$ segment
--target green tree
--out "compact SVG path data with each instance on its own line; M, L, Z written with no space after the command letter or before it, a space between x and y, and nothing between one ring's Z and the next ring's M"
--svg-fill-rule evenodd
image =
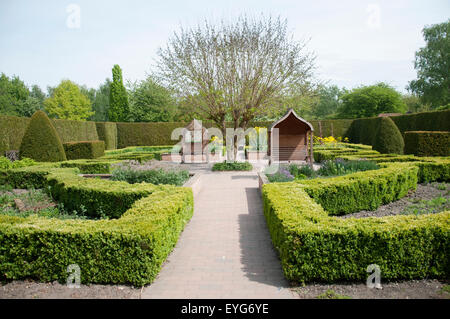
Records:
M129 108L127 92L123 84L122 71L118 64L113 66L112 72L113 76L113 80L110 86L110 96L109 117L109 121L120 122L129 121Z
M175 100L172 96L172 92L163 86L157 83L155 79L150 76L145 80L138 83L129 83L130 109L130 120L136 122L166 122L173 121L176 110Z
M33 85L30 92L28 97L27 98L21 105L18 109L19 116L30 117L37 111L43 109L43 103L46 97L45 93L36 85Z
M430 105L428 104L423 104L421 101L420 97L415 94L405 94L401 97L405 103L407 107L407 110L414 113L416 112L429 111L430 109Z
M95 95L94 99L92 103L92 107L95 114L91 116L90 120L95 121L108 121L108 114L110 102L110 91L111 81L108 77L104 83L100 85L98 89L95 91Z
M10 78L3 73L2 73L0 77L0 113L3 114L8 115L23 116L24 103L28 98L30 93L27 87L24 83L19 77L15 76Z
M417 71L417 79L410 82L408 88L411 91L419 95L423 103L430 103L433 109L450 103L450 18L448 21L440 24L432 25L423 29L423 35L426 42L426 46L418 50L415 55L415 61L414 66Z
M192 29L182 29L171 38L167 46L159 51L159 75L167 86L174 89L179 97L188 98L205 117L215 122L225 135L226 121L232 120L233 128L246 128L251 121L268 113L271 108L279 106L278 102L289 92L300 92L304 85L313 79L314 63L314 55L306 49L307 42L301 41L294 41L288 29L286 20L263 17L259 19L250 19L242 15L235 23L226 23L216 26L207 22L202 26ZM233 154L237 153L237 137L235 137Z
M321 85L318 90L318 94L319 96L318 101L312 108L312 118L317 119L324 119L331 118L335 116L341 104L341 96L345 93L345 89L341 89L335 85L325 86L327 85Z
M82 93L77 85L69 80L63 80L57 87L52 90L52 96L48 98L44 101L44 107L49 116L62 119L77 120L85 120L93 114L89 98Z
M342 95L342 104L339 108L338 113L338 117L343 118L355 118L376 116L381 113L404 113L406 110L406 105L402 98L402 95L389 85L381 82L375 85L358 87Z

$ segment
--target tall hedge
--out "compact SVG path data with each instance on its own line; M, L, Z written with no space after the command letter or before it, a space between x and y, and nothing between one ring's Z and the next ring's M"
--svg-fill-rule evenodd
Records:
M309 121L312 125L314 129L314 135L324 137L330 136L339 137L345 137L348 130L354 119L338 119L336 120L315 120Z
M53 123L63 143L67 142L78 141L94 141L99 139L96 128L95 122L87 121L80 121L68 120L54 119Z
M169 145L176 144L179 140L171 140L171 134L174 129L180 127L185 127L187 123L179 122L168 122L166 123L117 123L117 148L122 148L130 146L141 146L164 145Z
M29 118L20 117L12 116L8 116L0 115L0 156L5 155L5 151L12 150L19 150L22 139L30 120Z
M392 116L391 118L394 122L403 136L405 131L450 131L450 110L443 110L445 111L421 112L423 113L408 114L397 116ZM378 117L374 117L370 118L354 119L347 132L346 137L348 137L351 143L358 143L372 145L374 135L380 118Z
M20 157L23 158L25 157L33 159L40 162L54 162L67 160L62 143L56 130L49 118L44 112L39 110L32 117L24 135L20 147Z
M402 136L399 130L391 118L387 117L382 117L380 121L376 132L374 136L373 149L381 153L390 154L403 154L404 145L404 141Z
M450 132L428 131L406 131L405 134L405 154L413 154L419 156L450 156Z
M101 140L105 142L105 149L108 150L112 150L117 148L117 128L116 123L112 122L96 122L96 127L99 140Z

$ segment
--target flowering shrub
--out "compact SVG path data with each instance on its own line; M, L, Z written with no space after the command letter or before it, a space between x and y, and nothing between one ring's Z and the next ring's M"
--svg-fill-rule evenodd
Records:
M282 166L281 165L279 169L276 173L267 175L269 181L272 182L288 182L293 180L295 178L294 177L286 167Z
M125 181L131 184L145 182L157 185L160 184L169 184L178 186L182 186L189 178L189 171L184 170L156 168L150 164L151 162L141 164L137 161L126 161L118 164L114 164L111 179L115 181Z
M377 162L362 160L348 161L340 159L337 159L333 161L329 160L324 162L322 167L318 171L317 173L322 176L336 176L353 173L359 171L363 171L379 169L379 166L375 163Z
M332 136L326 137L323 138L318 136L314 136L314 144L318 144L323 145L337 147L339 143L346 142L344 143L348 143L349 141L349 140L346 136L345 138L339 137L336 138Z
M291 164L287 166L285 165L281 165L276 173L272 174L267 174L268 180L271 182L286 182L303 179L321 177L338 176L353 173L360 171L372 170L379 169L379 166L375 162L362 160L347 161L338 159L333 161L325 161L322 167L318 171L314 171L309 165L303 165Z

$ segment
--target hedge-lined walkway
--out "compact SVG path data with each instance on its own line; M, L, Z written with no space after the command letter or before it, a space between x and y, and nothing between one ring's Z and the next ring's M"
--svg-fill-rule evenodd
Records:
M180 237L176 247L167 260L154 283L144 288L141 298L293 298L294 296L288 288L288 284L283 276L280 263L273 248L263 213L262 202L258 188L258 181L256 172L224 172L216 173L208 172L201 175L202 188L194 200L195 206L193 217Z

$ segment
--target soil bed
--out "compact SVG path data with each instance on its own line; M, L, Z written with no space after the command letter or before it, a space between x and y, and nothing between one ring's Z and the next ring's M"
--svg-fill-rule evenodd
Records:
M368 288L365 283L349 283L327 284L311 284L301 287L290 288L302 299L311 299L315 298L320 299L450 299L450 294L448 291L448 281L431 280L411 280L385 283L381 282L382 289Z
M432 183L430 184L418 184L416 191L412 190L406 196L399 200L380 206L377 210L371 211L366 211L366 210L338 217L340 218L354 218L377 217L390 216L402 214L427 213L436 213L450 209L450 184L446 183Z

